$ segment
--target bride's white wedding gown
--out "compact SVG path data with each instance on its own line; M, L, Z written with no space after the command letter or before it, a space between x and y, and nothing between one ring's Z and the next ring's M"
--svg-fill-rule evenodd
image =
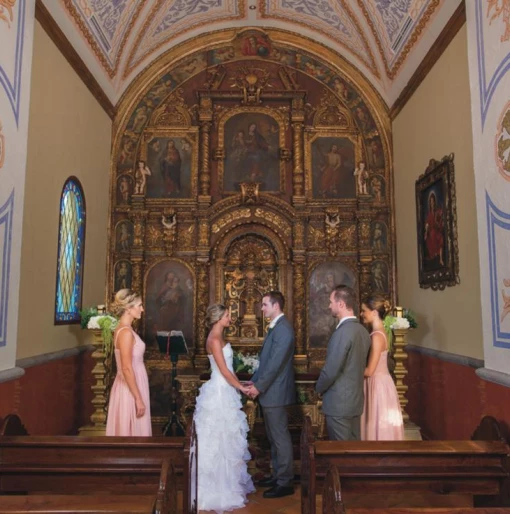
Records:
M196 402L194 418L198 441L198 509L213 511L219 513L242 507L247 503L246 495L255 490L251 477L248 473L246 462L250 460L247 439L248 426L246 416L242 410L241 394L225 380L219 369L213 356L208 355L212 370L210 380L201 386ZM233 372L233 351L229 343L222 350L228 368Z

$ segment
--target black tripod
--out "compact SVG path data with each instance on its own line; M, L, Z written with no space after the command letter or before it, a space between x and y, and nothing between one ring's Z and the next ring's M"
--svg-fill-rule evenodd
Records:
M177 353L170 353L170 359L172 363L171 380L171 398L170 407L171 413L168 421L163 429L163 434L166 436L184 436L185 432L183 427L177 416L177 384L176 380L177 370L177 365L179 354Z

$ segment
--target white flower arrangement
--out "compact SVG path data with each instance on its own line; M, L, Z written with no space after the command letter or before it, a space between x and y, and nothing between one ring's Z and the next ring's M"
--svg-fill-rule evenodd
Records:
M237 373L241 372L250 373L255 373L259 366L259 359L258 355L253 355L249 354L245 355L240 352L234 352L234 371Z
M112 332L115 330L118 320L112 316L108 315L98 315L96 316L92 316L89 320L87 324L87 329L100 329L104 328L100 325L104 325L106 323L102 319L107 319L111 320L110 328Z
M404 317L395 317L393 322L390 327L392 330L395 329L409 329L410 327L410 323L408 319Z

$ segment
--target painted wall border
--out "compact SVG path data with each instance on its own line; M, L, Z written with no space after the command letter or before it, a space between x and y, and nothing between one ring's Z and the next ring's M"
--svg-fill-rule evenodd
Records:
M18 7L19 22L17 26L16 42L16 46L14 62L14 73L13 82L10 81L8 75L0 65L0 83L4 89L12 107L17 127L19 120L21 89L21 84L22 64L24 52L23 51L23 47L25 39L24 35L25 27L25 12L26 0L20 0Z
M9 288L10 266L12 247L12 229L14 213L14 203L15 191L13 189L9 197L4 205L0 207L0 231L3 231L3 236L4 244L1 250L2 254L2 267L0 271L0 347L6 346L7 338L8 307L9 303Z

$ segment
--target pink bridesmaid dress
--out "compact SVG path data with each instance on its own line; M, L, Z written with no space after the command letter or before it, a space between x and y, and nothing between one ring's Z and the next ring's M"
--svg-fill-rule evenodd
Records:
M137 385L146 408L145 413L142 417L138 418L136 416L135 400L123 376L120 355L120 350L115 347L115 337L114 344L114 351L117 368L117 374L110 393L106 431L106 436L151 436L152 432L150 410L150 401L148 377L144 363L145 344L138 335L130 327L125 327L132 332L136 342L133 346L133 358L132 365ZM120 332L121 328L116 335Z
M388 350L387 347L381 354L375 370L371 377L365 377L364 384L365 401L364 402L364 411L361 420L361 440L402 440L404 437L404 431L402 414L397 391L387 365ZM381 333L387 342L386 335L381 331L373 331L371 336L376 333Z

